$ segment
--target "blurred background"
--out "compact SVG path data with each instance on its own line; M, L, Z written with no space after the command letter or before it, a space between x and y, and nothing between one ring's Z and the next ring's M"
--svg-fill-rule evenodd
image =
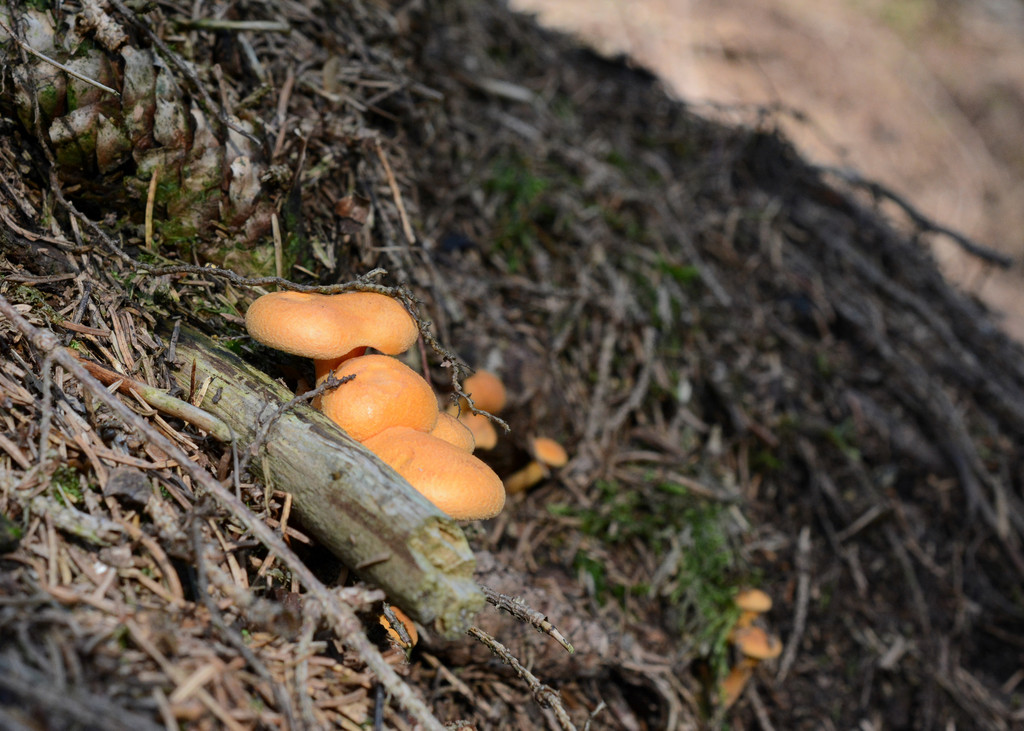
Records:
M702 115L745 124L767 123L782 130L813 163L849 168L894 190L932 219L1019 260L1024 259L1024 0L777 0L771 4L753 0L512 0L513 8L536 15L543 24L573 34L605 55L623 55L660 76L670 91ZM947 276L1003 313L1006 331L1024 343L1024 266L1005 273L965 255L946 236L928 236Z

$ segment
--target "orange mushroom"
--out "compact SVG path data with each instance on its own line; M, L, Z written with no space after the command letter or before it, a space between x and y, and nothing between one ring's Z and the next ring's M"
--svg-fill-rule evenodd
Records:
M498 414L507 404L507 392L502 382L495 374L481 369L466 378L463 384L463 389L473 400L475 408L493 414ZM466 399L460 397L459 404L450 406L447 411L468 427L474 436L475 448L486 450L493 449L497 444L498 434L490 418L482 414L477 414L472 412Z
M508 494L514 494L524 491L541 481L550 473L549 468L564 466L568 461L568 455L564 448L555 440L545 437L537 437L530 441L529 449L533 458L526 466L514 473L504 480L505 487Z
M472 398L476 408L496 414L503 410L507 402L507 392L500 378L492 372L481 369L466 378L463 384L463 390ZM468 408L468 403L463 401L463 409Z
M464 425L474 437L474 449L490 450L497 446L498 434L491 419L483 414L474 414L465 409L459 414L459 407L452 406L445 412L454 417L458 413L458 421Z
M731 636L731 641L743 656L759 661L777 658L782 653L782 644L778 637L770 635L759 627L749 627L734 630Z
M447 412L441 412L438 416L437 423L430 434L471 454L475 448L475 436L468 426Z
M413 370L397 359L386 355L370 354L346 360L334 373L339 380L349 376L356 376L353 380L345 383L323 395L320 406L324 414L341 427L354 439L361 442L390 427L403 426L425 432L434 428L438 418L437 402L428 383Z
M363 354L368 346L388 354L398 354L406 351L418 338L418 328L414 319L400 302L386 295L369 292L353 292L331 295L307 292L281 291L264 295L255 300L246 312L246 328L255 340L278 350L320 361L332 361L335 367L341 359ZM331 362L318 368L318 378L331 371Z
M725 708L731 707L741 695L758 664L762 661L778 657L782 651L782 644L779 638L769 634L759 627L734 628L730 636L730 641L742 656L740 662L735 665L719 687L721 702Z
M726 709L731 708L741 696L755 669L757 662L748 659L744 659L732 668L719 687L719 694L722 707Z
M491 468L474 456L434 436L402 426L387 429L363 442L366 447L394 470L443 512L456 519L484 519L497 515L505 504L505 491L501 481Z
M751 626L757 616L769 611L772 606L772 600L764 591L757 589L747 589L739 591L734 599L734 604L742 611L736 624L736 628L743 628Z
M418 633L414 624L410 618L396 606L391 605L390 609L398 621L402 623L409 639L408 644L404 641L399 631L393 627L386 614L382 613L379 617L379 623L386 629L389 639L398 646L403 649L408 650L415 646L418 641Z

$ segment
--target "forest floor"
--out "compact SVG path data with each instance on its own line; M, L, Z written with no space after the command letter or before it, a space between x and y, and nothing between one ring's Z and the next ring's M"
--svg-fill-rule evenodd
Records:
M664 79L671 92L700 114L733 122L752 123L759 115L784 132L806 158L819 164L850 168L897 191L931 218L1021 260L1024 256L1024 128L1018 123L1024 109L1024 5L1017 0L984 3L927 1L910 3L788 0L769 6L750 0L668 2L663 0L585 2L581 0L515 0L514 7L536 14L540 22L571 33L608 55L623 55ZM931 240L944 271L952 280L1006 314L1005 328L1019 339L1024 338L1024 270L992 273L940 236Z
M935 232L866 181L807 163L773 125L726 125L670 98L659 79L585 49L496 4L463 1L387 6L352 0L325 14L311 1L277 0L247 9L270 27L232 26L234 3L159 3L136 13L114 2L104 22L39 9L5 11L27 42L122 92L116 100L66 79L6 41L12 71L0 101L0 408L0 725L15 728L425 728L678 729L1021 728L1024 718L1024 357L985 306L947 283L923 240ZM558 438L572 459L529 492L511 496L498 518L465 526L482 585L524 599L570 639L574 655L534 628L488 607L475 622L522 662L512 669L472 636L443 641L422 622L420 644L407 654L389 645L377 623L382 599L311 538L288 491L267 483L260 464L183 419L122 392L115 410L108 390L77 375L70 355L216 410L217 386L173 387L190 365L174 355L181 325L214 335L254 367L295 388L313 369L253 345L241 324L250 301L287 279L314 286L350 282L382 267L375 281L408 287L436 339L471 366L499 372L509 389L508 434L485 459L503 476L523 466L532 434ZM758 665L737 704L723 708L720 682L741 660L730 643L737 590L758 585L775 600L758 624L783 640L782 656ZM406 357L446 397L451 390L451 363L426 341ZM119 145L118 128L132 131L134 145ZM999 256L976 253L991 269Z

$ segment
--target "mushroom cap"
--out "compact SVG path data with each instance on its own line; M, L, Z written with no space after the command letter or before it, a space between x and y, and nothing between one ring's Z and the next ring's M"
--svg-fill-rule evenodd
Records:
M451 444L468 453L472 454L475 448L475 439L472 431L454 416L446 412L441 412L438 416L437 423L430 434Z
M493 517L501 511L505 501L505 490L499 477L482 461L450 444L429 434L404 427L392 427L366 440L363 444L394 470L443 512L455 519L481 519Z
M418 641L418 632L412 620L402 611L397 606L391 605L391 610L399 621L404 625L410 640L408 645L403 641L398 631L393 628L386 615L382 613L379 617L379 622L387 631L389 638L396 644L404 649L409 649L415 646Z
M386 295L369 292L351 292L334 295L307 292L279 291L260 296L246 311L246 328L255 340L268 346L294 355L322 360L340 358L356 348L369 346L388 354L398 354L408 349L419 336L416 322L401 303Z
M507 402L507 392L501 380L491 372L481 369L466 378L463 384L463 389L473 400L475 408L497 414L504 408ZM468 405L464 403L462 409L467 409Z
M745 612L750 612L763 613L769 611L772 606L772 598L760 589L744 589L737 593L734 599L735 605L741 610Z
M758 627L748 627L734 630L731 636L731 641L744 656L759 660L773 659L782 653L782 643L778 638L767 634L764 630Z
M323 413L342 428L354 439L361 442L390 427L403 426L425 432L430 431L436 425L438 414L436 399L428 383L414 371L396 358L385 355L371 354L345 360L335 372L337 379L354 376L354 380L344 383L323 395L320 406Z
M497 445L498 437L498 433L491 419L482 414L474 414L465 410L459 417L458 421L468 428L473 435L476 449L488 450L492 449Z
M545 437L538 437L533 439L530 446L534 457L537 461L552 467L562 467L568 462L568 455L565 449L559 443L552 439Z

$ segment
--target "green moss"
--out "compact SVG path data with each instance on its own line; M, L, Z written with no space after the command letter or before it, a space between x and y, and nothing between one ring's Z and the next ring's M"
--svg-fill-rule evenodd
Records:
M68 465L61 465L56 469L51 477L51 487L53 488L54 496L59 503L66 506L68 502L75 505L81 501L83 494L79 473L77 469Z
M724 669L726 663L727 637L739 614L733 601L737 588L737 560L723 527L721 508L717 506L702 505L685 511L684 520L689 529L685 536L678 580L670 596L672 603L683 609L683 625L692 632L718 671Z
M493 250L502 255L511 271L515 272L521 270L525 258L533 248L539 232L554 216L554 208L544 201L544 194L552 186L549 180L536 174L532 161L517 155L497 158L492 167L490 176L484 181L484 189L497 199L497 217L493 233Z
M9 297L13 303L20 304L28 304L35 310L40 311L49 322L60 322L64 319L53 308L46 299L45 295L37 289L33 287L25 285L17 285Z
M701 278L699 269L695 266L674 264L663 259L659 259L657 266L658 271L666 274L682 285L687 286L691 286L699 282Z
M775 472L782 468L783 464L782 460L775 454L766 448L761 448L753 451L750 456L749 461L751 470L756 473Z
M24 533L23 529L0 512L0 554L10 553L16 550L21 539Z
M598 602L603 604L607 597L609 588L606 576L606 571L603 562L588 555L583 551L578 551L575 557L573 564L577 572L587 574L590 578L595 596L598 600Z
M44 120L48 122L53 119L62 100L62 96L59 88L51 83L43 86L39 88L37 95L40 111Z
M198 238L198 232L195 225L191 222L176 218L170 218L157 220L154 216L153 226L154 232L154 240L159 245L165 245L180 253L182 259L188 261L191 257Z
M221 345L237 355L241 356L244 352L243 345L243 340L239 338L226 338L219 341Z
M562 505L548 506L551 513L577 518L581 532L588 537L574 558L574 569L588 575L597 599L602 602L612 598L623 600L629 596L647 596L664 602L668 615L676 617L678 631L691 637L717 674L725 674L727 663L727 636L739 614L732 601L738 586L752 583L751 578L741 572L735 551L725 528L728 516L722 506L707 504L692 495L685 486L674 482L652 480L644 489L626 489L612 481L596 483L597 494L591 507L583 509ZM672 550L681 549L671 580L661 585L661 596L651 597L652 587L645 580L627 583L612 581L603 563L594 556L629 548L640 542L660 560ZM595 543L606 547L606 551L596 552Z
M59 164L66 167L79 168L83 171L95 169L96 131L96 125L92 125L73 138L59 145L56 150L56 159Z
M570 98L564 95L558 95L549 103L549 109L556 118L565 122L570 121L576 117L576 108Z
M113 629L111 634L111 638L119 649L126 650L134 646L130 632L126 625L120 624Z

